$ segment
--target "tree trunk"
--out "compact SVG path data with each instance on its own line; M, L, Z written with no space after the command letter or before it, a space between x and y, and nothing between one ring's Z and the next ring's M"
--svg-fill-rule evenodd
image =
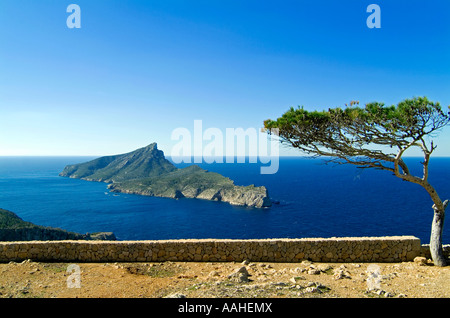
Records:
M435 266L446 266L447 264L446 259L443 254L442 241L442 235L445 215L445 208L447 207L448 201L444 202L444 209L441 210L434 208L434 216L433 220L430 241L430 250L431 256Z

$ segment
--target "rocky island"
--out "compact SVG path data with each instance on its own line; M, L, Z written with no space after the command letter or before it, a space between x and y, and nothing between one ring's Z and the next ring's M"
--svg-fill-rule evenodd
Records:
M225 202L234 205L261 208L272 206L267 189L263 186L238 186L230 179L217 173L205 170L196 165L183 168L178 168L165 158L163 151L159 150L155 142L147 146L125 154L101 157L85 163L66 166L59 176L109 183L108 188L113 192L172 198L176 199L185 198L193 198Z

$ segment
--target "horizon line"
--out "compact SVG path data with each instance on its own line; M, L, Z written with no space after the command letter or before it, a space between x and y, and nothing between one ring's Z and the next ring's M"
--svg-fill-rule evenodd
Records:
M33 158L39 157L43 158L48 157L61 157L59 158L68 157L95 157L97 158L118 155L116 154L109 155L0 155L0 158L30 158L35 157ZM278 157L282 158L282 157L305 158L317 159L324 158L332 158L329 156L323 156L315 157L311 155L284 155L272 156L268 155L264 156L254 155L256 156L230 156L233 158L265 158ZM194 156L170 156L164 156L167 158L189 158L194 159L200 157ZM450 158L450 154L448 155L435 155L430 158ZM403 158L423 158L422 156L416 155L404 155ZM215 156L202 156L199 158L205 158L209 159L220 158ZM223 155L222 159L226 159L228 157Z

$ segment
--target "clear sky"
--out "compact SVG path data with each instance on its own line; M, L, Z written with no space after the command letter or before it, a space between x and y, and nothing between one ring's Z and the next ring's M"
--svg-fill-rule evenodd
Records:
M292 106L302 105L307 109L325 109L358 100L362 103L378 101L393 105L406 98L423 95L446 106L450 104L450 1L446 0L371 0L297 1L231 0L161 0L157 1L109 0L0 0L0 155L106 155L127 152L154 142L167 154L176 142L171 139L171 133L180 126L193 131L194 120L202 120L203 128L261 128L265 119L278 117ZM81 9L81 29L71 29L66 26L67 5L76 3ZM381 10L381 28L369 29L366 24L368 4L378 4ZM450 131L443 130L437 141L439 147L435 154L450 156Z

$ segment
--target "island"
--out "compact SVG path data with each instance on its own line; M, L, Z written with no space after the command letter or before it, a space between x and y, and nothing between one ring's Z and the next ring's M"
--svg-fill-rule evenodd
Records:
M163 151L159 150L155 142L147 146L125 154L106 156L95 159L88 162L66 166L59 176L108 183L108 189L113 192L179 199L184 198L193 198L216 201L226 202L233 205L240 206L260 208L270 207L272 204L266 187L253 185L243 186L234 185L234 181L220 174L203 169L196 165L189 166L185 168L178 168L165 158Z

